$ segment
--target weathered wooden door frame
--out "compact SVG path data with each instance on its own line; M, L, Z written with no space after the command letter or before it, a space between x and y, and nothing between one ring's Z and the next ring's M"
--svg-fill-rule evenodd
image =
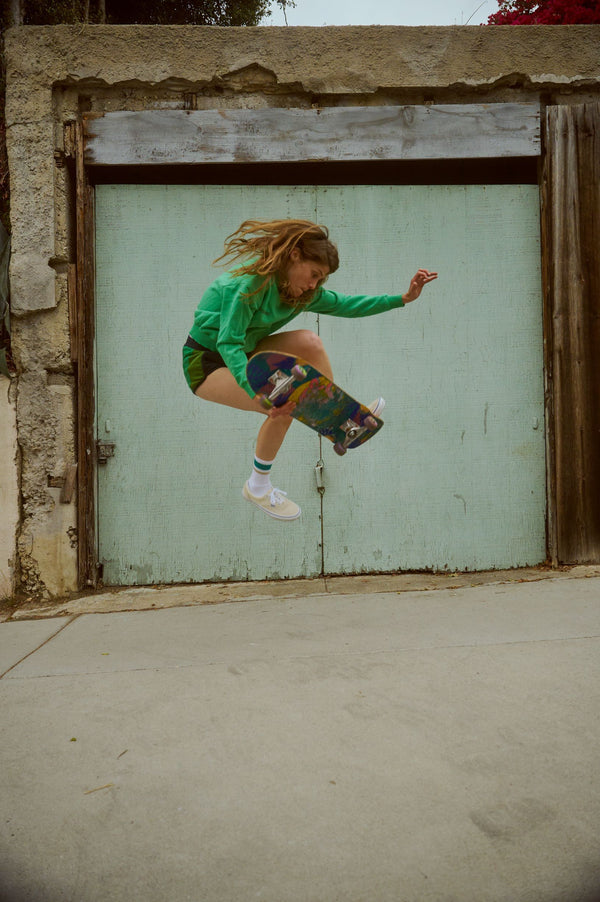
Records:
M544 324L547 442L548 548L553 565L600 561L600 361L598 355L600 340L600 257L600 102L573 105L550 106L545 110L541 186L542 267L544 286Z
M84 161L84 139L83 120L79 120L65 124L65 146L66 156L70 163L74 181L75 261L69 268L69 286L71 345L71 357L76 376L77 512L78 558L78 581L80 590L98 585L98 565L95 511L95 481L96 477L94 347L95 316L94 269L94 189L89 182L87 168Z
M74 298L74 361L77 371L78 518L79 552L79 581L82 588L96 585L98 580L97 545L95 518L95 485L96 459L94 435L94 227L93 188L90 184L87 166L111 167L132 164L140 167L140 173L148 170L140 159L130 160L122 156L99 162L98 118L88 118L69 125L70 137L75 174L77 261ZM544 278L545 316L544 323L545 368L549 375L546 396L548 461L547 465L548 541L549 553L554 563L561 562L561 551L557 539L557 491L565 474L558 469L554 451L556 426L553 401L552 365L554 346L549 299L551 295L549 262L548 225L550 215L548 193L542 190L541 204L543 229L542 264ZM414 159L409 152L398 149L405 146L403 135L392 135L384 158ZM539 134L530 128L528 140L529 156L540 156ZM424 143L418 151L420 159L432 151L425 148L431 137L431 120L425 119ZM547 173L551 148L546 133L542 161L542 172ZM289 134L278 110L282 148L289 147ZM303 160L336 162L332 157L319 156L320 151L313 149ZM494 138L485 142L485 150L478 150L476 155L490 157ZM238 164L244 164L257 157L242 148ZM455 149L457 160L465 153L465 142L459 142ZM365 140L352 159L365 159ZM182 162L169 153L162 163L172 165ZM511 157L511 149L504 146L501 156ZM411 128L415 120L404 114L405 120ZM145 162L156 164L150 149L150 156ZM132 135L128 145L133 148L136 143ZM201 165L204 155L193 160ZM373 128L372 142L377 135L377 128ZM291 111L294 115L299 112L313 113L316 111ZM357 109L352 109L352 117L357 116ZM374 108L365 108L372 116ZM256 111L235 111L246 114ZM235 122L233 110L229 116ZM519 154L524 150L521 142ZM153 116L149 113L137 116Z

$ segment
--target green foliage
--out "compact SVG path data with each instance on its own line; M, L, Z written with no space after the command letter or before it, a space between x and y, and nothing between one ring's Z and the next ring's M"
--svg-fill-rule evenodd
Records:
M22 0L23 25L46 25L71 24L84 21L86 8L85 0L52 0L48 2L44 0Z
M152 24L175 25L181 24L227 26L258 26L270 13L274 0L106 0L27 0L21 0L22 25L46 25L71 24L82 22L116 24ZM295 6L293 0L275 0L281 8ZM6 21L6 11L1 16Z
M229 26L257 25L268 13L271 5L270 0L151 0L106 0L106 22L112 24L181 24Z

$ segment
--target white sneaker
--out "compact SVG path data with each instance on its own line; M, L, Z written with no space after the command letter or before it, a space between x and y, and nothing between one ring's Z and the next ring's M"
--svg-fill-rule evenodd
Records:
M382 413L386 403L384 399L380 396L369 404L367 406L369 409L375 416L380 417Z
M282 520L290 521L299 518L301 514L301 510L299 506L287 498L286 493L276 488L274 488L261 497L254 496L248 489L247 481L243 488L242 493L244 498L257 506L271 517Z

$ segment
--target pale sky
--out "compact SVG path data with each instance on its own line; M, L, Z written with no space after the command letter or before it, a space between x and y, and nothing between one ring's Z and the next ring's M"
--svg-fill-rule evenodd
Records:
M359 25L400 25L409 26L432 25L475 25L486 23L489 15L498 11L499 6L496 0L457 0L296 0L296 8L289 8L287 12L288 26ZM271 17L265 20L264 24L285 25L283 12L274 3Z

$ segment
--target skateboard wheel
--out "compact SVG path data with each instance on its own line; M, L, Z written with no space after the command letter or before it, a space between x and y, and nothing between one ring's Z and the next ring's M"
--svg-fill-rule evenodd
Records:
M340 442L336 442L333 446L334 451L339 455L342 456L346 454L347 450L347 448Z
M296 364L292 369L292 375L297 379L303 379L306 377L307 373L306 369L302 365Z
M266 395L259 395L259 401L260 405L266 410L271 410L274 405Z
M374 417L370 416L369 416L365 418L364 423L365 426L370 429L376 429L378 424L377 421Z

